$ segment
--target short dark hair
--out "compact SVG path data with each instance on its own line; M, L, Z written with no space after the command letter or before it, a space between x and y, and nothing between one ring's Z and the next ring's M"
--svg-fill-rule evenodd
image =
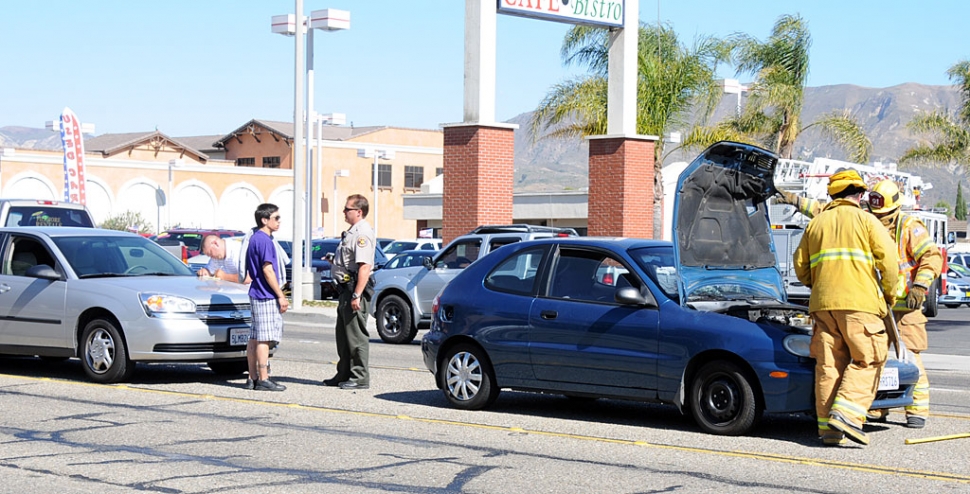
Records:
M369 211L369 203L367 199L363 196L359 194L355 194L348 196L347 200L352 202L354 207L360 209L364 218L367 216Z
M862 193L866 192L866 189L855 185L850 185L841 191L831 196L834 199L838 199L848 197Z
M258 228L262 228L263 225L262 220L264 219L269 220L272 214L278 211L279 209L275 204L269 203L263 203L258 206L256 210L254 216L257 229Z

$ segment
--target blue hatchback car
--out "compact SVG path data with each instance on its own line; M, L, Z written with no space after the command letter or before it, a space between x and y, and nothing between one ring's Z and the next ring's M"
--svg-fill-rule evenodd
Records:
M776 157L766 150L735 143L717 143L696 159L679 177L674 215L675 243L651 240L571 237L546 239L510 244L469 266L443 289L434 302L432 327L422 340L423 359L451 404L464 410L489 407L502 388L558 394L574 397L603 397L675 404L705 431L728 436L749 433L764 412L814 412L814 360L809 357L811 321L804 306L788 304L774 253L765 199L774 193L772 178ZM914 365L893 359L887 364L873 408L899 407L910 403L919 371Z

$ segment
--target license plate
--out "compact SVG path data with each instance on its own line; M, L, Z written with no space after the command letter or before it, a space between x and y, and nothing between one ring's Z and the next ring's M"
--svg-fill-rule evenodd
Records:
M898 368L893 367L891 368L883 368L881 375L878 389L879 391L892 390L899 390L899 381Z
M250 328L231 328L229 335L229 342L230 346L243 346L247 345L250 335Z

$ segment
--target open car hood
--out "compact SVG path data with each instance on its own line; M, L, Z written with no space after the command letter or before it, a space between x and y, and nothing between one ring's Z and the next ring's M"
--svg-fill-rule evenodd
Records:
M776 193L773 176L778 159L772 152L753 146L731 142L719 142L706 149L681 174L678 180L673 215L674 258L678 266L680 299L682 305L698 302L729 301L786 301L782 275L777 265L771 233L766 199Z

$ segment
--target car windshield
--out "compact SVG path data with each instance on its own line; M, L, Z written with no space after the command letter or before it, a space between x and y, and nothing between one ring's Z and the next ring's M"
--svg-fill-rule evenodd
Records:
M61 251L76 274L81 278L121 276L170 275L179 276L193 276L192 271L178 259L153 242L138 236L74 236L70 237L54 237L53 241Z
M407 241L395 241L390 244L385 248L383 249L385 254L396 254L403 251L416 249L417 245L417 242Z
M962 265L956 264L949 264L949 269L955 272L962 278L970 277L970 269Z
M664 293L667 297L675 301L679 300L677 281L677 270L674 261L673 247L665 247L649 247L634 249L630 253L638 265L647 275Z

